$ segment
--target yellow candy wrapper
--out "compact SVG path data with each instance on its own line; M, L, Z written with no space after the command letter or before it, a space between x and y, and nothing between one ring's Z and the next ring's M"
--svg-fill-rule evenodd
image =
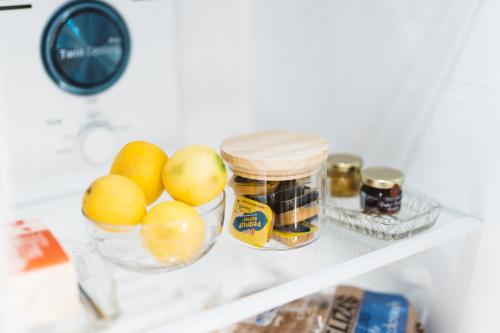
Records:
M241 196L237 196L235 202L232 215L231 222L229 229L232 236L241 241L255 247L263 247L270 238L270 234L274 223L274 215L272 209L266 204Z

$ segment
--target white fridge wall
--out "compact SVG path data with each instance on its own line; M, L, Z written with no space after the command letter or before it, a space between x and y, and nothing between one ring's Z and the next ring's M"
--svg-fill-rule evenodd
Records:
M484 112L477 113L478 103L483 103L488 94L487 88L481 86L483 77L473 77L480 82L472 87L465 71L461 77L455 74L471 28L481 7L482 1L355 1L348 4L342 1L254 1L253 85L255 90L254 103L257 114L257 126L266 128L285 127L315 132L329 139L332 151L349 151L361 153L368 165L393 165L406 171L408 182L432 194L444 203L472 212L477 209L477 194L481 192L481 182L476 179L465 180L465 193L449 192L469 171L470 161L484 161L483 137L481 127L485 123Z
M249 62L251 56L249 38L252 15L249 1L215 0L209 1L184 0L176 2L178 53L180 76L180 92L183 138L186 143L196 143L203 142L217 148L224 137L246 131L251 131L254 127L254 111L252 106Z
M498 300L500 296L500 266L498 262L498 255L500 251L500 224L498 220L500 213L500 206L498 202L498 189L499 181L496 175L500 169L500 158L498 151L500 140L500 116L499 112L500 106L500 51L500 45L497 40L500 32L500 7L498 1L488 0L485 5L484 11L477 31L471 41L476 51L485 53L485 58L476 58L476 68L486 67L489 72L486 76L489 82L488 86L493 96L490 106L490 110L487 125L482 127L489 133L485 145L487 145L487 166L488 184L485 190L484 199L484 215L485 223L476 244L470 244L465 250L476 253L475 260L463 264L471 273L469 284L470 286L465 299L459 333L474 332L498 332Z
M331 150L356 152L364 157L367 165L383 164L401 168L406 171L408 183L432 194L444 204L478 215L485 172L478 171L479 178L466 178L472 165L476 169L485 158L484 139L485 107L491 97L486 80L489 70L483 58L487 55L475 51L474 42L468 38L483 7L484 0L428 0L415 2L409 0L359 1L349 2L325 0L266 0L210 1L188 0L177 2L178 49L180 62L180 94L185 142L204 142L217 146L223 138L238 132L258 129L285 128L314 132L330 140ZM461 181L462 191L449 191L457 185L457 178ZM480 47L485 43L479 38Z

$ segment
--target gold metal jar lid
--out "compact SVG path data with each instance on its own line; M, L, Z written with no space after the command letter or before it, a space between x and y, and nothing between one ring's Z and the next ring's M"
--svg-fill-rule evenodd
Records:
M404 181L404 174L398 170L386 167L372 167L362 170L362 178L363 184L379 189L391 189L395 185L402 186Z
M303 133L274 130L272 131L262 131L237 135L223 141L221 145L221 155L235 174L248 178L262 180L282 180L297 179L309 176L318 170L325 161L327 157L329 145L327 141L318 137Z
M362 169L363 162L360 156L349 154L330 154L327 160L327 167L329 176L333 172L340 172L359 171Z

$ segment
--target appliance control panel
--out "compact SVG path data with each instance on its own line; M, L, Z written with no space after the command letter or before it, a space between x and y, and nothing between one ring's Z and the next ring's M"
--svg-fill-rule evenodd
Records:
M89 163L100 164L104 163L110 160L116 152L117 148L117 143L114 135L113 130L109 124L96 122L87 124L79 131L79 145L83 156Z
M126 136L129 126L124 125L116 126L113 122L101 117L99 113L90 113L88 118L79 123L72 124L62 118L45 119L47 130L52 138L52 142L55 154L62 158L66 155L79 154L85 162L94 165L102 165L110 162L119 147L120 136Z
M146 140L161 146L169 153L179 143L179 118L177 100L177 67L175 61L174 10L172 1L67 1L39 0L35 6L18 10L0 11L0 205L13 206L47 199L81 191L95 178L109 172L110 163L121 146L132 140Z
M82 95L99 93L110 87L121 77L127 66L131 47L128 29L124 20L114 8L102 2L88 1L71 1L56 12L53 16L45 29L42 39L42 56L47 72L57 85L69 92Z

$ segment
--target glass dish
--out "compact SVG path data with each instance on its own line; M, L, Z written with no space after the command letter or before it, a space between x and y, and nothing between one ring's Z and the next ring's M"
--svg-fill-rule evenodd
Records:
M378 239L387 240L397 240L405 238L431 228L435 223L439 215L441 206L437 201L419 192L405 188L403 198L401 210L397 214L391 215L380 215L364 214L361 210L359 200L359 196L351 198L337 198L329 197L326 202L325 209L325 215L326 219L345 227Z
M190 265L204 256L209 252L217 240L222 230L224 219L226 196L224 192L211 202L203 206L195 207L198 212L205 223L205 238L201 247L194 255L189 255L188 259L165 261L157 260L145 247L141 233L147 226L120 227L105 225L97 225L93 222L87 219L87 231L90 241L90 246L105 259L123 268L131 271L146 272L162 272L175 270ZM163 246L162 244L157 241L154 246ZM168 246L167 241L165 241L164 246Z
M105 328L112 324L113 320L119 316L120 310L118 304L116 291L117 289L116 283L109 267L101 257L90 249L86 244L74 239L63 240L63 245L71 257L75 265L78 278L81 303L89 319L89 324L97 330Z

